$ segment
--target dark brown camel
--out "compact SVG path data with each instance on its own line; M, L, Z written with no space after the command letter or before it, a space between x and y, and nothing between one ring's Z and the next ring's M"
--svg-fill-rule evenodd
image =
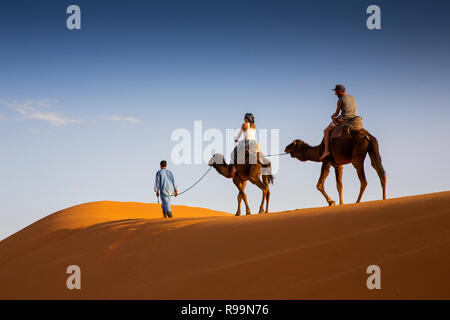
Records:
M316 188L324 195L330 207L336 203L329 197L324 188L324 183L329 173L330 167L333 166L335 170L337 187L341 204L343 204L342 191L342 166L347 164L352 163L356 170L360 181L360 192L357 201L359 204L367 184L364 169L364 162L367 152L370 157L372 166L376 171L381 181L383 199L386 199L386 177L379 151L377 139L364 129L352 131L351 132L330 141L330 156L326 157L322 162L321 174ZM324 142L317 146L313 147L301 140L295 140L285 148L285 152L301 161L310 161L321 162L319 159L323 153L324 149Z
M234 184L235 184L239 191L238 198L238 208L235 216L239 216L241 212L240 208L242 199L244 200L246 208L246 214L250 215L250 210L244 190L246 186L247 181L249 181L261 189L263 194L262 201L260 206L259 213L264 213L264 202L266 202L266 206L265 213L268 213L268 208L270 196L269 183L273 183L273 177L271 174L263 175L261 181L261 169L266 168L270 170L271 163L263 165L259 163L255 164L239 164L235 165L229 164L226 163L222 154L214 154L209 163L209 165L215 168L217 172L227 178L232 178ZM236 173L233 179L232 175L234 165L236 167Z

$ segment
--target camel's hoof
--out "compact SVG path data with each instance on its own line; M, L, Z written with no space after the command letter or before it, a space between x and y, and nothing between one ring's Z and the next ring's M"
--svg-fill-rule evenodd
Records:
M235 216L240 216L241 214L240 213L236 213Z
M251 215L251 213L249 212L247 212L246 215Z
M329 206L335 206L335 201L330 201L329 204Z
M264 214L266 212L263 211L261 211L257 214Z

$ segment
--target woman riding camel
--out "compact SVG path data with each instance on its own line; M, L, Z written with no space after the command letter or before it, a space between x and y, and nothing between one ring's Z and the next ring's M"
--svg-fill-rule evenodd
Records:
M238 164L245 164L245 155L247 149L250 156L255 159L254 161L256 164L257 155L260 150L259 145L256 141L256 132L255 117L250 113L246 113L244 117L244 121L238 134L235 140L238 144L233 151L231 155L231 163ZM234 178L236 172L236 168L234 166L232 174ZM244 134L244 140L238 141L242 134Z

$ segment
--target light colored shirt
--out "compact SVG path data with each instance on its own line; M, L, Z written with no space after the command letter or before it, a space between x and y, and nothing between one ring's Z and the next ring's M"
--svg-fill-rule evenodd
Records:
M247 140L256 140L256 129L254 128L248 128L244 133L244 138Z
M247 140L252 140L256 141L256 129L249 126L245 131L241 129L240 130L236 139L237 140L239 139L243 132L244 134L244 139Z
M339 118L343 120L348 120L357 116L358 115L357 110L357 106L354 97L348 94L346 94L339 98L339 99L341 106L341 114Z
M172 195L177 188L175 182L174 176L173 176L172 172L166 169L161 169L156 173L154 189L156 191L163 195Z

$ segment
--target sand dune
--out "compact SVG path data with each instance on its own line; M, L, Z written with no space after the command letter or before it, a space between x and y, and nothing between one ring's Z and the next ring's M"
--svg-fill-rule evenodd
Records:
M163 221L158 204L103 202L87 203L54 213L0 242L0 299L412 299L450 299L450 191L432 194L326 208L319 208L239 217L206 209L174 206L175 218ZM66 287L66 267L73 264L81 267L82 289L69 291ZM381 290L368 290L366 286L366 267L373 264L381 266Z

